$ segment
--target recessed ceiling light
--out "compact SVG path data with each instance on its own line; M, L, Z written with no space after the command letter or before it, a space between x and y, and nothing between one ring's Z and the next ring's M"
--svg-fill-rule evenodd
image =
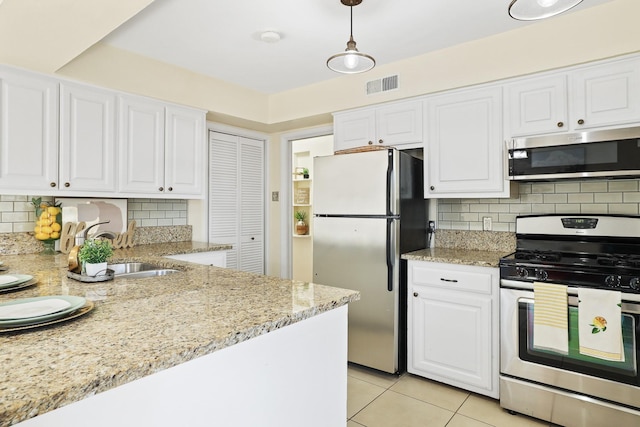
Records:
M281 40L281 36L278 32L274 31L263 31L260 36L261 40L267 43L275 43Z

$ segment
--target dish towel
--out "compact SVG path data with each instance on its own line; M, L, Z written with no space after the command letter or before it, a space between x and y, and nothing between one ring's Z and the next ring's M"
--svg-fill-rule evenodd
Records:
M533 343L534 347L542 349L549 350L567 355L569 350L568 327L568 309L567 286L563 285L548 283L534 282L534 320Z
M578 288L578 294L579 344L580 354L586 355L612 361L624 361L621 319L621 292L586 288Z

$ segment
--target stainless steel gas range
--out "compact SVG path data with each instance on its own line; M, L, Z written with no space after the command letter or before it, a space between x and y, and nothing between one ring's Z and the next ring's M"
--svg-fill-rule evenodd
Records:
M504 408L565 426L640 426L640 377L638 373L640 358L640 217L608 215L533 215L516 218L517 251L500 260L501 352L500 403ZM586 352L589 331L600 339L606 335L619 340L619 361ZM605 324L591 315L583 302L587 293L592 294L589 308L605 311L605 303L600 307L600 297L621 301L609 316L610 323L608 331ZM539 344L550 329L555 347L551 348ZM544 312L542 308L555 307L555 311ZM591 329L584 333L585 321ZM536 296L539 310L536 314ZM543 316L552 316L552 322Z

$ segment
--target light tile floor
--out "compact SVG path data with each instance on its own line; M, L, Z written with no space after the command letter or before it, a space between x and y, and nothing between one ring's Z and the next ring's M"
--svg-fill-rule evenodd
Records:
M406 373L400 377L349 364L348 377L347 427L492 427L546 427L555 425L522 415L511 415L500 407L498 401L490 398Z

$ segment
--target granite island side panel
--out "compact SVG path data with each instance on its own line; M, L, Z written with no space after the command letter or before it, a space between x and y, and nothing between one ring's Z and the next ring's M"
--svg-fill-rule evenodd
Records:
M79 295L95 301L95 309L83 317L49 327L0 335L0 427L8 426L168 368L309 318L359 299L359 294L354 291L166 259L166 255L228 249L228 246L181 242L137 246L132 249L116 250L110 262L143 261L178 269L182 272L160 277L124 279L95 283L81 283L66 277L67 255L13 255L0 257L9 273L31 274L39 280L38 285L21 291L0 294L0 303L20 298L50 295Z

